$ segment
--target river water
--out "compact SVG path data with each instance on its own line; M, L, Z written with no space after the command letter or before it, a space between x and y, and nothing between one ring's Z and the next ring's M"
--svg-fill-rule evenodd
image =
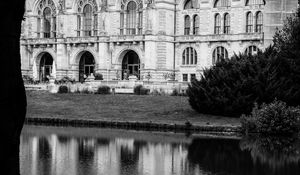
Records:
M20 159L21 175L230 175L299 175L300 171L300 140L295 138L261 137L249 137L245 138L205 135L187 136L183 134L149 132L118 130L110 129L59 127L33 126L25 126L21 138Z

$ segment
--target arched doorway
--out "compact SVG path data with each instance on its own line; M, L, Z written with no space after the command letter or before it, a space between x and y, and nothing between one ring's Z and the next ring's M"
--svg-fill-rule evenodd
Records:
M52 72L53 60L52 56L48 53L44 53L41 58L40 62L40 66L39 73L40 81L44 82L49 80L49 76L50 76Z
M127 80L130 75L135 75L139 81L140 77L140 61L139 57L136 52L132 51L128 51L123 58L122 65L122 80Z
M91 53L86 51L87 52L84 52L80 58L79 67L79 81L82 82L84 81L86 77L87 77L93 73L94 73L95 62L94 57Z

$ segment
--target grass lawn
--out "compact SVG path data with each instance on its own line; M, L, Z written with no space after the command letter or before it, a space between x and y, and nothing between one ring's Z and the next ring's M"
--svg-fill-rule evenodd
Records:
M183 124L188 120L195 125L207 125L234 126L239 126L240 124L239 119L217 116L206 115L197 113L190 107L187 97L167 96L154 96L146 95L148 96L126 95L107 95L85 94L53 94L43 91L27 91L27 98L28 104L27 117L44 118L42 117L51 118L82 119L104 120L109 121L133 121L163 123L172 124L170 123Z

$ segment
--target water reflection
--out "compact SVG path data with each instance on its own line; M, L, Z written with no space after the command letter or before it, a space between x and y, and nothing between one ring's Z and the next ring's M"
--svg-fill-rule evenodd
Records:
M260 175L295 174L300 171L299 148L300 150L299 140L294 138L270 138L252 137L241 139L243 140L205 137L187 138L183 135L167 135L110 130L75 128L62 128L26 127L21 138L21 169L22 175L38 175L42 174L57 175L100 175L174 175L235 174L252 175L256 174Z

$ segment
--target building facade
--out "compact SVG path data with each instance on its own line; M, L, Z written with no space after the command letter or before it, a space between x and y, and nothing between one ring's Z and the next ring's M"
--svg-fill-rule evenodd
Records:
M92 73L101 73L104 80L126 80L129 76L134 75L140 80L163 81L174 78L179 81L189 81L195 78L199 78L204 69L213 65L222 58L231 57L234 53L245 52L253 54L259 49L264 49L272 43L272 38L277 28L281 27L285 18L297 9L297 0L27 0L26 5L25 19L22 27L21 44L22 70L24 75L28 75L42 81L49 75L55 71L55 78L59 79L66 76L79 81Z

